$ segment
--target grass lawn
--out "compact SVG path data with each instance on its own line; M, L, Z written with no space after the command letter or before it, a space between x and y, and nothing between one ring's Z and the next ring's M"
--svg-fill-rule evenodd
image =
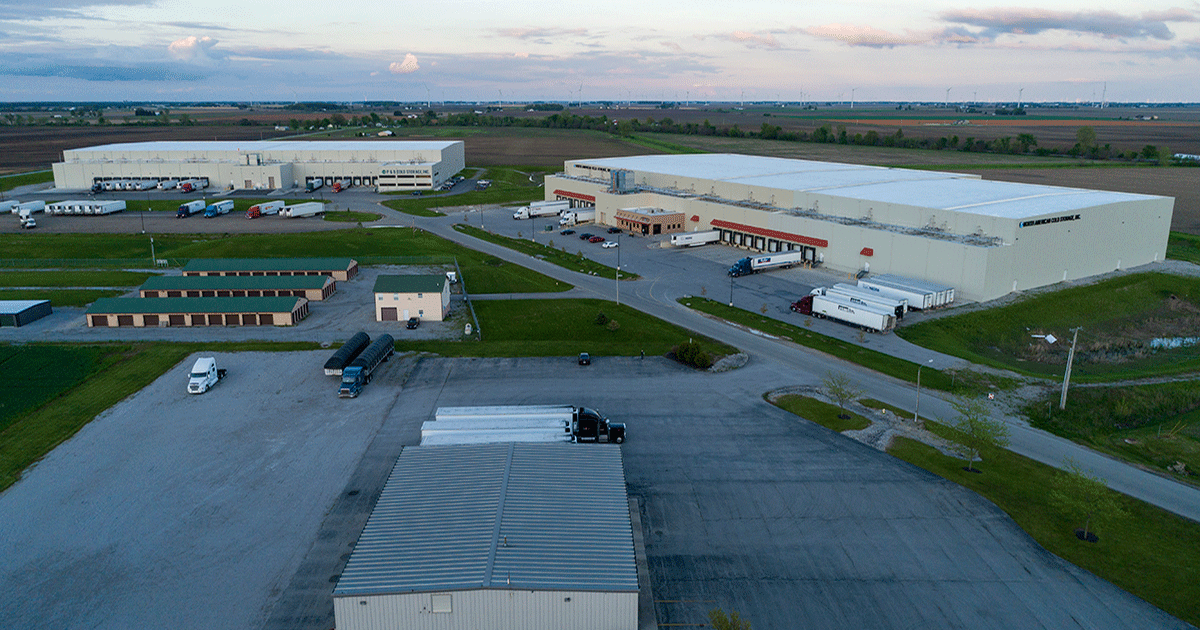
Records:
M416 350L433 352L445 356L514 357L572 356L585 351L596 357L609 356L634 356L643 351L650 356L665 354L678 344L694 338L711 354L720 356L735 353L736 349L622 305L600 300L490 300L473 302L483 333L483 342L408 342L401 340L396 343L397 350ZM600 312L619 323L616 331L594 323Z
M1091 285L1074 287L1038 295L1001 307L937 319L898 329L897 334L915 344L968 360L1036 376L1061 378L1074 326L1082 326L1071 378L1081 383L1185 373L1200 370L1200 345L1152 352L1148 342L1155 337L1196 336L1200 307L1200 279L1157 273L1144 273L1118 277ZM1062 341L1051 345L1029 335L1050 333Z
M348 211L326 212L323 216L324 221L359 223L376 221L381 218L381 214L369 212L360 212Z
M106 270L22 271L6 271L0 275L0 287L133 287L140 286L150 277L158 275L152 273Z
M470 292L477 293L542 292L569 290L571 286L525 268L459 245L420 230L364 228L315 233L216 235L163 234L154 236L157 257L165 259L316 256L357 258L364 264L371 264L371 258L401 262L397 257L432 257L439 260L457 258ZM150 260L150 241L145 235L112 234L0 234L0 249L7 258L21 259L24 266L34 266L44 259L47 265L54 265L54 259L131 259Z
M851 362L901 380L915 383L918 368L917 364L814 332L800 325L793 325L709 299L694 297L682 298L678 301L689 307L770 335L786 339L793 342ZM997 389L1005 389L1017 385L1013 380L970 371L939 371L931 368L921 370L921 386L939 390L966 393L977 393ZM797 315L797 322L812 321L805 316Z
M563 170L559 168L515 166L511 167L490 167L478 177L493 181L488 190L476 190L459 194L449 194L429 192L416 197L404 192L382 203L386 206L401 212L423 216L440 216L444 214L433 209L477 205L489 205L544 200L542 182L545 176Z
M457 223L453 228L459 232L470 235L549 262L569 270L605 277L616 273L615 269L581 256L564 251L568 245L574 246L580 242L571 235L564 236L554 232L541 234L539 242L513 238L488 232L476 227ZM620 278L625 279L638 279L636 274L622 272Z
M1058 410L1059 394L1053 393L1028 405L1024 410L1033 425L1124 460L1152 468L1163 473L1178 462L1184 463L1190 475L1173 474L1174 479L1200 485L1200 478L1196 474L1200 469L1200 389L1194 380L1156 384L1122 387L1075 387L1070 390L1066 410Z
M100 298L107 297L116 297L126 294L126 290L82 289L29 289L20 288L0 290L0 300L51 300L51 307L79 307L88 305Z
M53 182L53 172L49 170L37 172L0 176L0 192L6 192L18 187L35 184Z
M143 388L192 352L201 351L306 350L318 348L317 344L302 343L280 344L251 343L197 344L138 343L132 344L1 346L0 351L0 368L5 377L0 382L0 403L15 402L0 408L0 491L13 484L24 469L70 437L104 410Z
M977 492L997 505L1047 550L1194 625L1200 624L1200 525L1124 495L1113 492L1129 516L1123 519L1093 520L1093 528L1100 539L1097 543L1082 542L1074 534L1074 530L1084 525L1084 515L1068 513L1050 498L1047 491L1061 473L1053 468L1002 449L985 449L977 466L983 474L964 472L962 460L945 456L928 446L906 438L898 438L888 453ZM938 427L928 421L925 425L933 431Z
M786 395L778 398L774 404L783 409L803 418L821 425L836 432L865 429L870 425L870 421L861 415L847 411L843 411L837 406L802 395ZM851 417L843 419L838 415L847 415Z
M1169 236L1166 256L1170 259L1180 260L1200 264L1200 236L1172 231Z

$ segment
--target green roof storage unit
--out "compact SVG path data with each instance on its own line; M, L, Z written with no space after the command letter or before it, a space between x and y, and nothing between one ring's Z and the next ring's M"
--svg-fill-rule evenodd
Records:
M180 297L176 298L102 298L93 303L86 313L87 326L92 327L155 327L178 326L257 326L270 325L279 326L294 325L308 315L308 299L295 297Z
M149 278L139 289L142 298L172 297L303 297L315 301L326 299L336 291L336 282L328 276L157 276Z
M358 262L350 258L225 258L221 259L192 259L183 267L183 276L264 276L327 275L338 281L348 281L358 274Z
M52 308L49 300L0 300L0 327L5 326L19 327L28 324L52 313Z
M434 275L381 275L377 277L373 290L375 302L376 321L404 321L413 317L429 321L442 321L446 317L450 302L450 290L447 278L443 273Z

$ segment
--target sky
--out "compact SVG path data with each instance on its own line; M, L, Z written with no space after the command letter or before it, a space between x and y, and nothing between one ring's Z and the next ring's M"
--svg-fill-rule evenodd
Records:
M1016 0L1027 4L982 4L926 0L921 2L758 0L609 0L605 2L456 0L359 0L350 5L306 0L233 2L226 0L4 0L0 5L0 101L480 101L751 101L1102 102L1200 102L1200 1Z

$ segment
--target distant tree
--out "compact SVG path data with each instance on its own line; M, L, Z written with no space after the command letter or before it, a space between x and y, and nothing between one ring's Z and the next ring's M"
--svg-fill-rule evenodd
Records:
M617 129L618 136L629 137L633 135L634 129L633 122L627 119L618 120Z
M329 119L332 124L337 127L342 127L346 126L347 122L346 117L339 113L331 116Z
M1031 148L1038 145L1038 141L1034 135L1027 133L1021 133L1016 137L1016 142L1020 153L1027 153Z
M716 630L751 630L751 624L747 621L741 619L736 611L732 612L728 615L719 608L709 611L709 616L712 627Z
M968 449L967 470L973 470L973 462L983 448L1003 448L1009 444L1010 431L1007 425L1001 421L992 418L986 400L981 398L962 398L950 401L958 416L948 425L960 433L959 442Z
M1080 533L1079 538L1095 543L1096 537L1090 532L1093 520L1124 518L1127 514L1118 500L1115 492L1110 490L1103 479L1086 470L1075 460L1068 458L1064 463L1063 469L1054 479L1050 495L1053 500L1077 517L1082 516L1084 520L1084 526Z
M1085 153L1095 146L1097 139L1095 129L1089 126L1079 127L1076 135L1077 141L1080 151Z
M846 404L856 399L862 395L862 391L855 387L849 376L843 373L837 373L830 371L822 379L822 383L825 393L838 404L841 411L839 418L845 419L850 416L844 412Z
M189 114L185 113L181 113L178 117L178 121L180 125L187 126L194 125L194 121L191 118Z
M1158 146L1158 163L1162 166L1170 165L1173 154L1167 146Z

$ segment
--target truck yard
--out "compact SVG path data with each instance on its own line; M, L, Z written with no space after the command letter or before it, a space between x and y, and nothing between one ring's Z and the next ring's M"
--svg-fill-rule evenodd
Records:
M734 609L764 628L922 627L1071 628L1072 618L1093 628L1175 628L1180 622L1041 549L993 505L973 493L768 405L758 396L763 388L795 383L769 360L724 375L696 372L662 359L615 359L593 368L585 382L558 378L574 359L424 359L398 356L356 400L337 400L322 369L329 351L215 354L230 376L205 396L189 396L182 386L195 354L88 425L0 497L6 564L0 575L13 626L304 628L326 630L332 626L331 592L345 559L401 448L419 443L421 423L433 418L437 407L489 402L526 405L584 402L627 424L638 438L622 445L629 491L639 504L658 623L701 625L714 604ZM678 411L689 409L685 427Z

